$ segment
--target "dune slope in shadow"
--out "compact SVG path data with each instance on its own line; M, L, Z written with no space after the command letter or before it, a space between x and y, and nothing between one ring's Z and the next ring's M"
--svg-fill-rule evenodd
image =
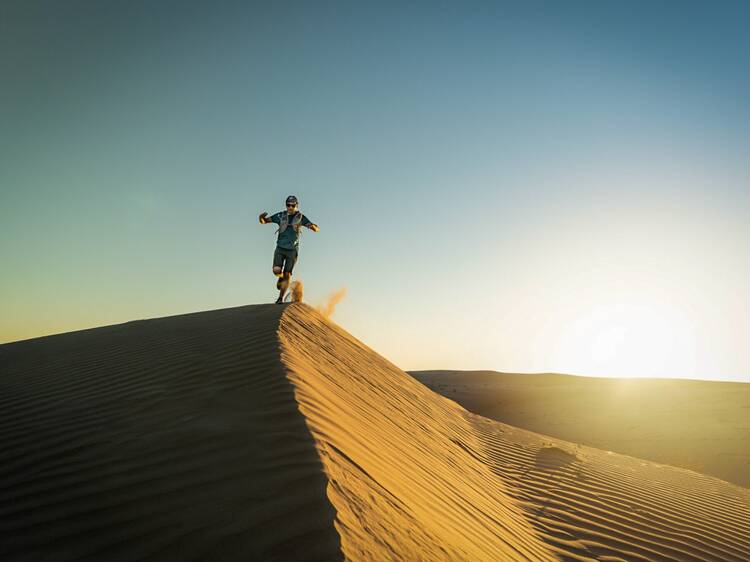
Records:
M0 346L0 560L290 560L341 560L340 540L333 526L335 513L326 495L327 481L316 449L279 360L277 330L282 308L274 305L258 305L134 322L24 341Z

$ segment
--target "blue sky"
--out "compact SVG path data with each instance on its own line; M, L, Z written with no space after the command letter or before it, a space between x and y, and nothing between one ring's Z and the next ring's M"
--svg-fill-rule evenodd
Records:
M334 319L402 368L482 368L515 371L560 371L594 375L665 376L750 380L750 366L739 334L749 329L748 294L749 188L747 3L626 2L200 3L5 2L0 9L0 251L0 342L123 321L273 300L273 227L257 225L258 212L280 210L288 193L299 195L302 211L322 227L319 233L305 232L297 271L313 304L344 285L349 291Z

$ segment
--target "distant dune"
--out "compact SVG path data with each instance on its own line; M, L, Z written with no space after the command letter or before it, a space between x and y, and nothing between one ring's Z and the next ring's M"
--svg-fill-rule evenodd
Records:
M716 478L550 438L471 414L455 403L437 395L304 304L250 306L141 321L0 345L0 560L556 560L750 560L750 491Z
M489 371L420 371L409 373L433 390L457 402L474 413L536 432L595 447L698 471L746 487L750 486L750 384L678 379L624 379L585 377L556 374L514 374Z

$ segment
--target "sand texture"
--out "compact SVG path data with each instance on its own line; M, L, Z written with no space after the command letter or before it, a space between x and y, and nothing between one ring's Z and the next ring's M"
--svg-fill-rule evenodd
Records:
M279 360L277 328L283 306L269 305L229 309L142 321L0 345L0 560L58 561L67 560L340 560L340 542L333 525L335 513L326 495L327 481L316 449Z
M676 379L622 379L586 377L555 374L515 374L486 371L420 371L411 374L437 392L457 402L474 413L515 426L569 441L697 471L746 487L750 486L750 384Z
M483 446L459 407L438 396L344 331L307 307L290 307L281 320L282 359L289 369L301 410L308 421L330 481L329 496L337 512L336 526L347 560L553 560L529 524L519 505L508 495L504 483L478 455Z
M428 389L305 304L249 306L135 322L0 345L0 560L594 560L750 560L750 499L748 490L713 477L551 438L478 416Z
M282 318L280 331L284 363L289 367L300 405L313 433L331 483L328 494L337 510L336 524L347 560L421 559L504 560L545 560L546 554L530 551L538 545L530 540L525 522L530 522L552 555L563 560L750 560L750 490L698 473L553 439L475 415L405 379L403 372L329 321L302 307L291 307ZM440 544L441 549L429 549L430 544ZM525 521L517 516L520 505Z

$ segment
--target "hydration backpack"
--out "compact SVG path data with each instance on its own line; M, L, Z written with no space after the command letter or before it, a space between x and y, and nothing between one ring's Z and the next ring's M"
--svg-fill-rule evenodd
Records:
M289 214L286 212L284 212L279 226L277 230L279 234L283 233L290 224L289 221ZM300 225L302 218L302 214L298 212L292 218L291 225L295 230L298 235L300 231Z

